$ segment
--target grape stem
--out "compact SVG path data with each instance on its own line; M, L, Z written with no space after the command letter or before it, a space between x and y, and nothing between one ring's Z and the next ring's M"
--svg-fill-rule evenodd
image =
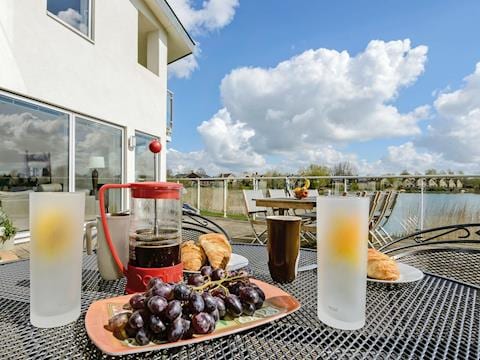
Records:
M196 291L201 291L211 286L221 286L223 287L222 283L229 281L233 281L248 278L248 276L242 275L237 275L239 276L227 277L226 277L222 279L214 281L209 281L204 284L200 286L194 287L191 288Z
M221 285L218 285L209 291L213 291L220 288L223 289L223 290L227 296L231 294L230 293L227 287L224 286L220 284Z

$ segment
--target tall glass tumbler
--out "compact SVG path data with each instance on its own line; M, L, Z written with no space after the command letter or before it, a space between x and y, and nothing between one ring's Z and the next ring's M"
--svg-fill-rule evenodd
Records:
M62 326L76 320L80 314L82 257L85 197L85 193L56 193L41 192L30 194L30 222L31 242L30 265L30 321L33 326L43 328Z
M267 240L268 261L268 265L271 276L274 281L282 283L288 283L293 281L297 275L299 257L300 243L300 238L301 218L293 216L268 216L267 220L268 242Z
M321 321L330 326L341 329L348 330L360 329L365 323L367 264L369 199L356 197L317 197L317 240L318 282L318 316Z

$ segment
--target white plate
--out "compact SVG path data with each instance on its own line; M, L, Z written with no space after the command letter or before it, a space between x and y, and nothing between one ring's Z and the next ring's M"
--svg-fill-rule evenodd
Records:
M382 280L370 278L367 278L368 281L382 283L397 284L414 282L423 279L424 273L420 270L416 268L409 265L398 262L397 263L400 274L399 279L395 280Z
M228 271L232 271L240 269L244 267L248 266L249 262L247 258L241 255L232 253L229 263L228 263L226 268ZM194 271L184 270L185 273L199 273L199 271Z

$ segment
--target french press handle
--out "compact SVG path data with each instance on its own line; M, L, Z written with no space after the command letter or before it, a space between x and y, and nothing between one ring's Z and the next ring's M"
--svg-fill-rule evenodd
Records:
M108 226L105 210L105 192L109 189L130 188L130 184L104 184L99 190L99 203L101 219L105 236L106 241L114 260L122 274L126 274L126 270L122 262L119 257L111 239L111 235Z

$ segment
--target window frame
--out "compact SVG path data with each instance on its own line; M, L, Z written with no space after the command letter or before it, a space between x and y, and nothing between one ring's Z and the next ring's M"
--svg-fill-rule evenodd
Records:
M62 113L68 115L68 124L69 128L68 137L68 192L75 192L75 133L76 117L77 117L121 130L121 183L125 183L127 167L126 164L126 138L127 130L125 126L118 125L108 121L100 119L84 114L34 99L7 91L0 88L0 95L5 97L24 102L33 106L38 106L50 110ZM14 244L18 244L28 242L30 239L30 229L22 231L19 231L14 238ZM125 202L126 197L126 193L122 190L120 202L121 210L125 210L127 205Z
M144 135L152 137L158 139L161 143L161 137L157 135L152 134L142 130L134 129L134 134L135 138L137 137L137 133L141 134L139 135ZM134 153L134 160L135 158L134 164L135 162L134 171L135 175L134 177L136 182L138 181L136 175L137 170L136 151L137 145L136 145L135 146ZM161 165L161 158L159 153L158 160L158 171L160 171ZM136 141L135 139L135 143L136 144Z
M120 159L121 167L121 183L125 183L126 178L125 173L126 169L125 162L125 137L126 131L125 127L105 121L94 118L87 115L76 113L72 113L73 120L72 123L74 136L70 138L74 141L71 143L72 149L73 157L72 161L75 161L75 145L76 137L75 130L76 122L77 118L78 118L102 125L111 127L121 131L121 161ZM76 185L75 180L75 165L73 165L73 176L72 189L74 189ZM123 208L123 197L121 201ZM69 180L69 187L70 185L70 178Z
M94 0L88 0L89 4L88 31L88 35L85 34L71 25L61 19L55 14L49 11L48 8L47 1L46 3L47 7L46 12L47 16L48 16L57 22L93 44L95 43L94 34L94 20L95 16L94 12L95 12Z

